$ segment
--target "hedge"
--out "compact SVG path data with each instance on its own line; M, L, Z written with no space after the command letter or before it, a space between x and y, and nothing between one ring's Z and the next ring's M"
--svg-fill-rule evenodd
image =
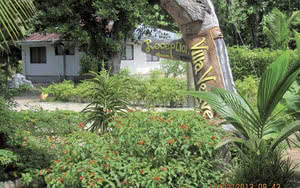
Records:
M228 49L229 59L233 74L234 80L242 79L251 75L253 75L259 78L260 78L268 66L269 65L285 51L281 50L274 50L266 48L262 49L260 48L254 49L250 49L246 47L229 47ZM298 57L296 51L291 50L287 50L290 55L290 60L291 64L296 62Z

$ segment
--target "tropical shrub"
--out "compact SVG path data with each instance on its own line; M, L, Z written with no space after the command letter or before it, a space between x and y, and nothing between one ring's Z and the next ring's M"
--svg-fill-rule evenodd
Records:
M264 29L263 28L264 33L274 49L279 49L284 50L288 49L288 46L289 42L292 38L292 33L291 27L294 26L300 25L300 11L293 11L291 15L287 15L281 12L278 8L274 8L270 14L265 16L264 19L265 24Z
M228 143L233 143L243 157L244 160L252 160L252 154L262 157L264 151L270 154L267 155L274 155L279 144L291 135L300 130L300 121L294 121L286 126L286 121L281 121L281 117L277 117L279 113L274 113L275 108L282 99L288 89L296 79L300 71L300 62L293 64L289 70L289 53L285 53L272 63L262 77L259 85L257 99L257 110L254 110L245 98L242 96L226 90L218 88L212 88L210 92L189 92L189 94L202 100L206 101L225 119L235 127L238 132L242 135L242 138L236 138L229 139L222 143L220 147ZM253 166L253 168L258 168L257 166ZM262 183L270 183L268 182L259 182ZM265 179L262 176L261 180Z
M5 144L1 144L0 151L0 173L1 171L0 181L13 180L22 177L22 182L28 184L34 181L39 181L41 177L39 174L40 170L49 167L51 160L54 160L58 153L57 148L60 143L60 137L66 136L74 131L80 130L83 126L84 117L79 113L68 111L57 111L53 112L41 111L24 111L18 112L10 111L3 116L2 115L3 110L0 110L1 118L1 128L6 128L5 133ZM8 117L14 117L8 120ZM29 187L33 187L31 183ZM4 122L2 119L6 118ZM1 137L2 142L3 137Z
M101 63L99 62L102 62L97 59L92 57L93 56L89 56L85 54L81 57L80 62L80 75L83 75L89 73L89 71L92 71L97 72L99 68Z
M11 111L10 111L6 101L5 101L3 97L0 96L0 149L5 148L9 139L9 136L13 135L16 129L16 128L13 124L13 115Z
M117 82L122 83L124 79L127 80L128 85L122 88L127 95L126 97L132 104L145 105L172 106L181 106L186 103L186 99L184 95L179 91L186 90L186 81L180 79L159 77L154 73L151 74L150 78L142 78L129 75L128 71L122 70L119 75L114 75L114 79ZM45 94L49 94L49 96L53 96L55 100L61 101L84 102L91 102L95 94L95 90L91 88L95 87L95 83L85 80L75 86L73 82L64 80L62 83L56 83L52 84L46 88L41 88L40 91ZM51 97L48 98L51 100Z
M112 131L100 137L93 133L85 132L77 132L62 140L61 154L57 160L53 161L50 168L42 172L49 187L55 187L148 187L209 187L210 184L221 183L225 177L225 172L229 171L221 160L218 159L215 146L225 134L222 129L215 125L210 125L196 112L191 111L189 112L170 112L164 113L142 112L129 112L127 117L121 117L115 116L112 120L109 125L112 129Z
M108 71L104 69L98 73L94 72L90 72L89 76L93 76L93 78L86 81L93 84L93 88L91 88L92 95L91 99L91 103L85 108L84 108L82 112L86 113L88 117L87 123L91 123L89 129L95 132L102 133L106 132L108 127L108 123L115 114L122 114L126 113L127 107L129 103L127 98L130 94L131 85L129 81L131 81L125 77L119 77L118 75L110 76Z
M281 149L277 149L273 152L269 152L268 148L261 148L259 154L251 152L247 153L247 157L240 156L240 160L237 167L233 173L233 175L230 180L231 184L249 184L247 185L253 184L253 187L260 187L262 184L265 187L271 187L275 185L278 186L287 188L292 187L291 182L289 180L293 179L295 166L292 165L292 162L289 157L288 159L283 159Z
M291 114L295 119L300 120L300 85L296 82L294 82L283 97L288 107L288 109Z
M187 70L187 63L181 61L169 60L164 60L160 61L161 70L164 72L165 76L165 77L169 77L171 74L175 79L175 77L180 76L185 74Z
M242 78L244 79L242 80L237 80L235 83L236 88L242 96L244 96L247 100L252 106L256 106L257 91L258 83L259 85L259 80L253 76L251 75L247 77Z
M266 70L269 65L277 59L284 51L280 50L273 50L266 48L262 49L258 48L254 49L250 49L246 47L229 47L228 52L234 80L242 80L244 77L253 76L260 78ZM291 64L295 63L297 62L298 56L297 52L292 50L288 50L289 55Z
M78 125L86 120L83 114L71 111L66 111L58 110L50 112L43 110L32 111L31 109L27 111L15 112L14 115L14 121L17 126L21 129L25 131L30 131L31 135L38 136L44 136L46 135L51 136L55 135L56 136L64 136L73 132L79 129Z

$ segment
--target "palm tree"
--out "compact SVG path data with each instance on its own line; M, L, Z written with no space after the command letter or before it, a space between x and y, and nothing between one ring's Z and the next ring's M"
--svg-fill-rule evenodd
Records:
M205 101L209 103L214 110L222 117L230 123L241 133L243 138L235 137L226 141L219 145L220 146L228 143L232 143L239 147L241 154L248 155L243 151L259 152L262 148L266 149L266 144L268 152L273 152L280 143L291 135L300 130L300 121L293 121L290 125L286 126L278 115L279 113L274 114L273 112L277 105L282 99L284 94L295 80L300 72L300 61L293 65L289 65L289 54L286 52L272 63L261 79L258 90L257 103L257 110L254 110L244 97L227 90L219 88L212 88L210 92L188 92L188 95L190 95ZM279 133L278 136L274 138L270 137L274 133Z
M279 9L273 9L271 14L268 15L264 17L266 24L264 28L264 32L271 43L274 49L286 49L288 48L288 44L292 34L291 30L291 26L294 25L299 25L300 23L300 11L294 11L290 17L281 12Z
M33 16L35 12L35 8L32 0L0 0L0 51L8 52L9 50L9 42L14 41L20 40L23 36L23 31L27 24L26 23L27 19L28 19Z

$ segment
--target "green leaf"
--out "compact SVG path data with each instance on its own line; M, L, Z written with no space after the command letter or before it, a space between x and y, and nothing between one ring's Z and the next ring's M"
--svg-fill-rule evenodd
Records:
M279 144L284 140L286 139L291 135L300 130L300 120L299 120L297 121L296 121L292 123L283 130L282 131L278 136L272 143L270 147L272 152L277 146Z

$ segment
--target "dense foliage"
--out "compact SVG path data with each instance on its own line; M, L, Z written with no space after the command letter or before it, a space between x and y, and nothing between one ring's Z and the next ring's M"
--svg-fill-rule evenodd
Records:
M260 78L266 70L269 65L278 57L285 51L281 50L272 50L267 48L261 49L262 48L252 49L252 50L246 47L229 47L228 49L228 53L233 74L234 80L242 79L245 77L252 75ZM291 64L293 64L297 61L298 57L298 54L296 50L288 50L289 57Z
M80 129L78 126L83 126L84 119L82 115L69 111L61 111L49 112L41 110L16 112L8 109L5 102L1 98L0 109L0 168L0 172L1 174L0 181L11 180L22 177L25 184L26 182L39 181L39 171L44 168L50 165L50 161L55 158L56 154L51 149L55 147L55 143L50 144L49 140L54 140L55 142L59 142L59 136L64 136Z
M300 9L300 3L297 1L273 0L235 0L233 1L216 1L216 12L218 16L221 29L224 32L226 43L231 46L236 45L245 45L250 46L254 48L261 47L272 47L266 39L267 37L263 30L266 25L265 17L270 15L273 9L276 8L289 17L291 17L292 13ZM297 31L300 32L300 25L299 25L293 28ZM277 25L284 24L282 21L275 20ZM278 31L280 28L274 28Z
M118 75L113 76L115 80L121 84L123 79L126 79L129 83L125 86L121 92L126 93L126 99L134 105L144 105L167 106L172 106L172 107L184 105L186 100L185 96L179 91L186 90L186 81L181 79L160 77L161 72L153 72L149 78L142 78L134 76L129 76L125 69ZM94 95L98 95L92 88L96 85L85 80L75 86L73 82L64 80L62 83L56 83L52 84L46 88L42 88L40 92L49 94L53 96L55 100L63 101L84 102L88 102L92 101ZM47 100L51 101L51 97Z
M216 183L220 183L225 178L224 174L225 168L216 157L215 145L217 144L224 134L218 127L207 124L197 112L173 112L163 113L141 112L129 112L128 117L122 118L116 116L110 124L112 131L108 134L99 137L94 134L86 132L78 132L62 140L61 154L59 158L52 163L51 167L47 171L43 171L48 186L80 187L103 187L107 186L116 187L199 187L207 187L211 184Z
M270 168L271 164L276 165L272 168L277 168L270 180L269 172L259 174L253 173L250 177L248 173L239 174L235 174L241 182L234 183L244 183L248 182L257 183L254 179L259 177L260 183L265 183L267 184L276 182L283 183L291 181L292 173L291 165L283 160L280 153L277 153L281 143L300 130L300 121L286 122L280 118L279 113L275 113L276 108L288 89L296 79L300 72L300 62L295 63L289 69L289 54L286 52L270 65L261 78L258 89L256 110L254 109L244 97L239 94L234 93L230 91L219 88L214 88L209 92L189 92L189 94L207 102L225 119L233 125L236 130L238 130L240 135L227 140L220 145L221 146L230 143L238 150L239 156L243 170L252 171L264 168ZM270 164L265 160L271 156L275 157L271 159L272 163ZM263 162L257 167L255 164L259 158Z

